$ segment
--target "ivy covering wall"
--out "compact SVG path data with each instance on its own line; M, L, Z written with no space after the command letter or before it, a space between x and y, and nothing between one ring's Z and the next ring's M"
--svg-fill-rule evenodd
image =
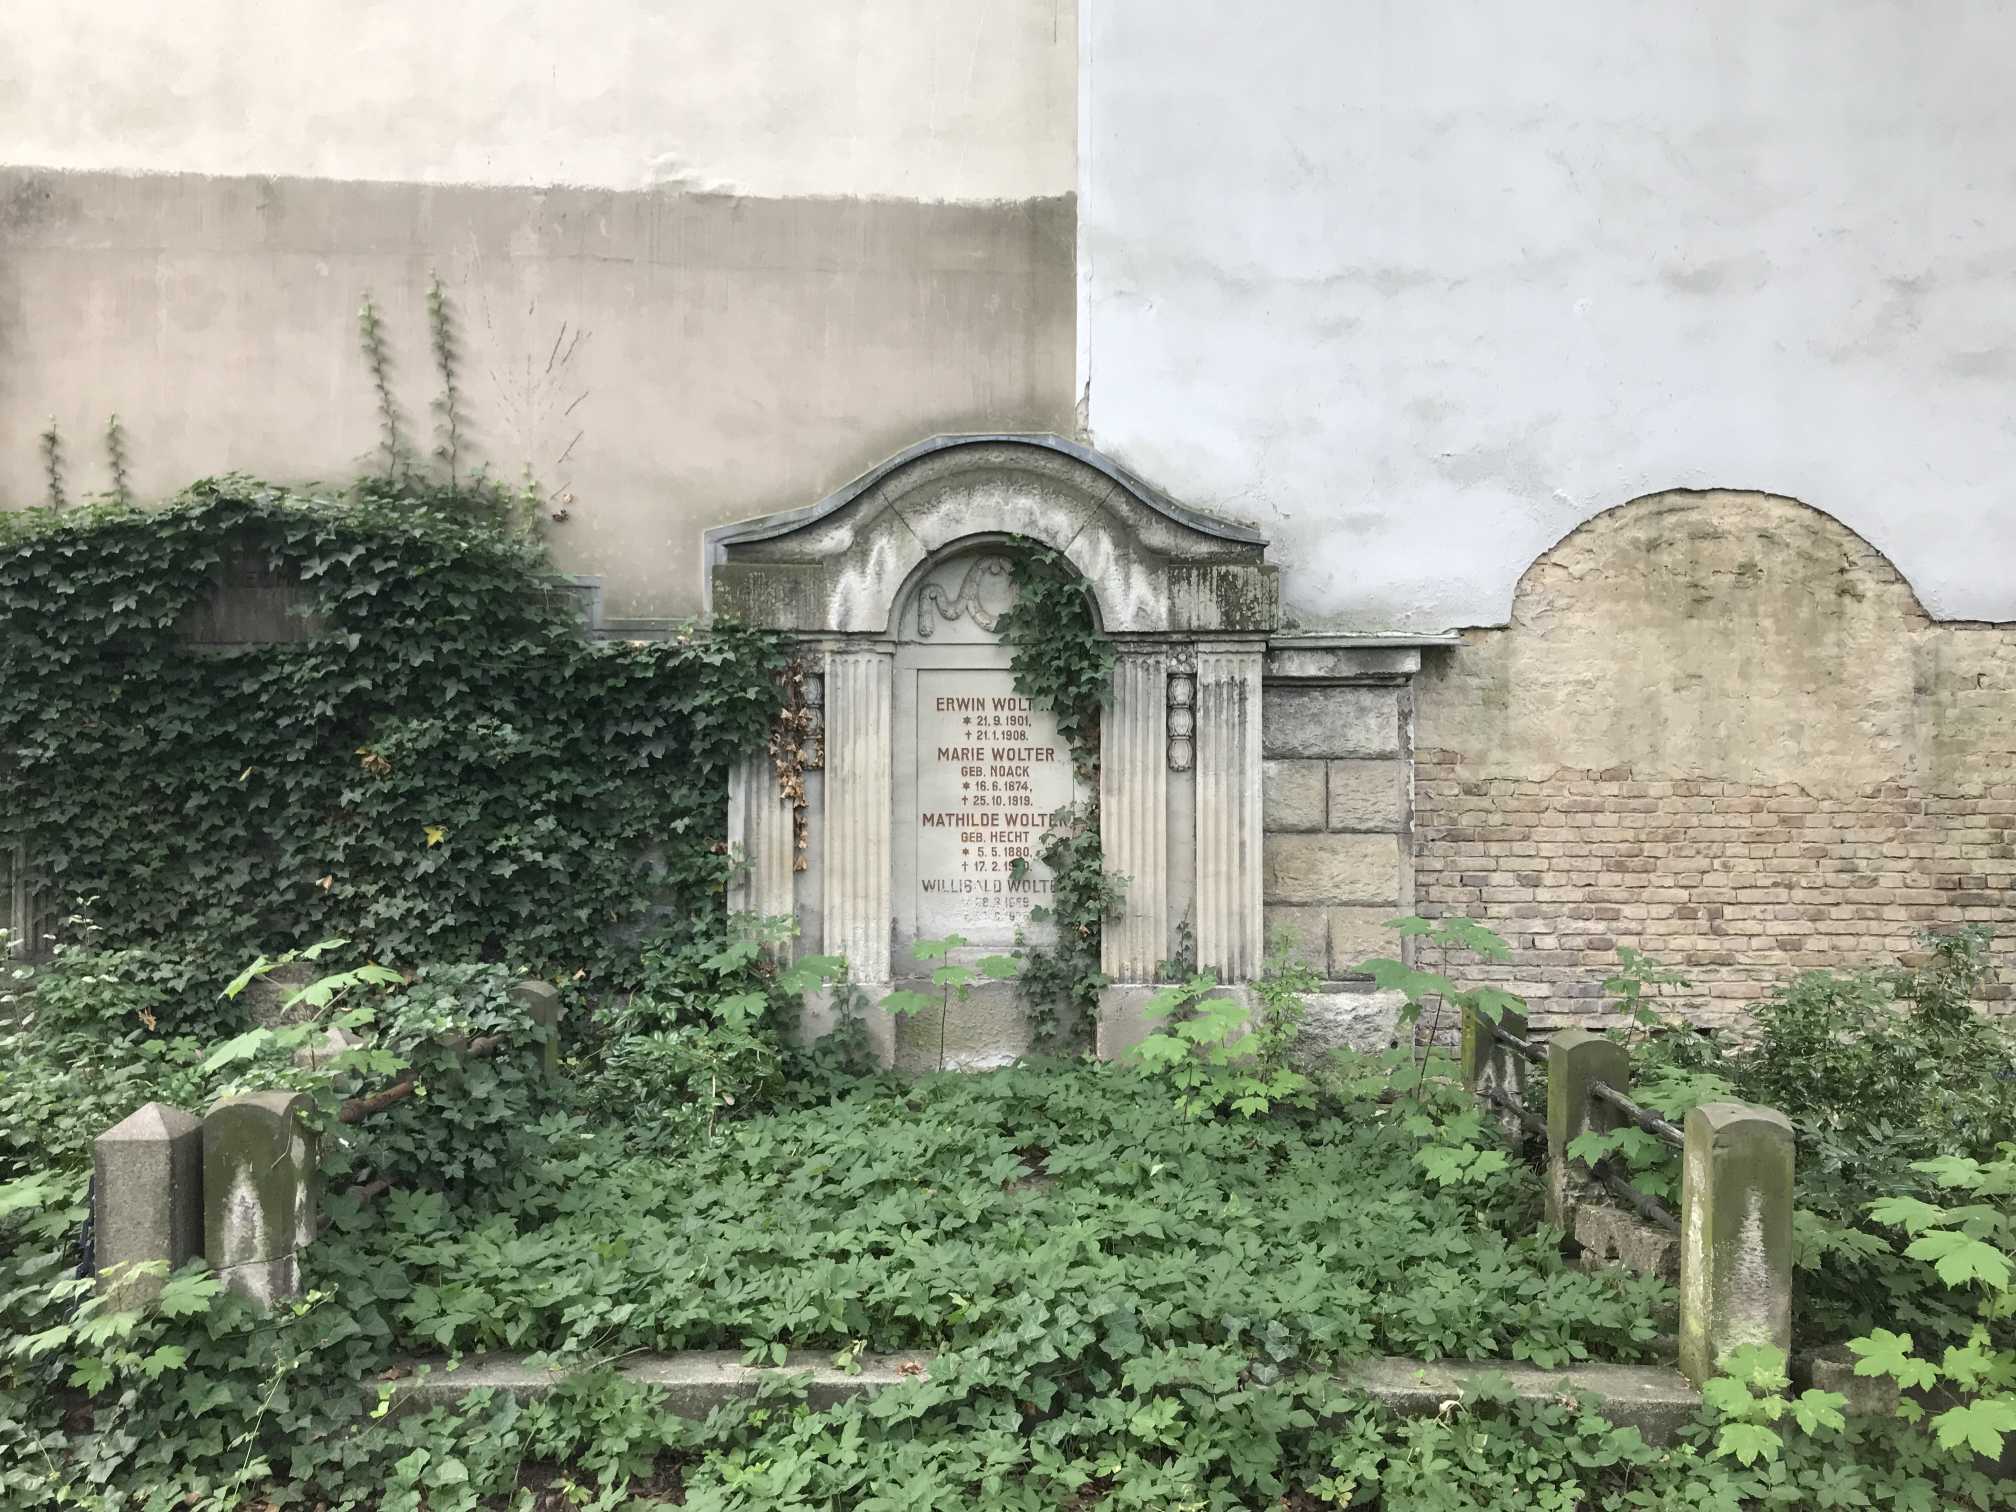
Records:
M629 939L658 917L691 923L717 915L728 861L723 852L725 769L739 754L761 746L776 712L785 645L770 634L724 624L647 645L587 641L568 592L536 546L482 519L394 489L337 502L230 479L200 483L166 506L0 515L0 845L24 844L41 890L65 912L81 904L110 941L185 946L227 976L253 954L343 935L393 962L498 959L542 970L621 979ZM190 642L223 577L248 570L298 599L293 640L214 649Z

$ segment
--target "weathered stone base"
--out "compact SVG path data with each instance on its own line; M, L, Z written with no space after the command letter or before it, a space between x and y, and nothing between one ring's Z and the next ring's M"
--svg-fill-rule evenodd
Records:
M884 1068L893 1067L896 1059L896 1026L891 1015L879 1006L892 989L893 983L852 984L851 990L860 994L859 1013L876 1064ZM801 1011L798 1035L799 1042L808 1044L830 1034L838 1025L842 1014L835 1005L835 989L828 987L806 994Z
M1573 1236L1582 1249L1585 1266L1619 1265L1638 1273L1677 1283L1679 1278L1680 1236L1645 1222L1620 1209L1586 1202L1575 1209Z
M942 992L926 978L897 981L895 987L920 992L935 1001L933 1006L893 1020L893 1063L896 1070L911 1074L928 1074L943 1069L964 1071L990 1069L1009 1065L1032 1050L1028 1015L1013 982L985 982L973 984L964 1003L955 998L943 1014L941 1039L941 1011L935 1004Z
M1151 997L1166 989L1167 983L1115 983L1101 991L1099 1019L1095 1035L1095 1051L1100 1059L1109 1061L1123 1058L1140 1042L1158 1031L1161 1022L1147 1017L1146 1009ZM1236 998L1252 1007L1249 989L1243 985L1215 988L1212 996Z
M1519 1401L1540 1402L1591 1392L1610 1423L1636 1427L1649 1443L1668 1443L1699 1406L1699 1395L1676 1371L1664 1366L1588 1365L1547 1371L1519 1362L1427 1362L1389 1357L1354 1362L1337 1371L1339 1382L1403 1416L1430 1416L1461 1397L1469 1381L1488 1372L1503 1377ZM807 1378L809 1404L821 1410L930 1374L931 1354L863 1356L858 1374L843 1373L820 1351L793 1352L777 1371L741 1365L739 1355L726 1351L626 1357L614 1370L623 1379L665 1391L664 1410L683 1418L702 1420L717 1407L754 1397L765 1381L794 1373ZM494 1356L468 1361L451 1370L441 1361L428 1362L429 1372L361 1386L368 1405L376 1407L381 1389L389 1392L392 1412L451 1406L478 1389L491 1389L529 1401L565 1382L567 1371L535 1367L524 1356ZM402 1368L411 1373L423 1361Z
M1397 1040L1397 1015L1405 1000L1402 994L1342 983L1326 983L1323 990L1306 996L1306 1010L1296 1048L1299 1056L1314 1058L1339 1048L1372 1054L1390 1048Z

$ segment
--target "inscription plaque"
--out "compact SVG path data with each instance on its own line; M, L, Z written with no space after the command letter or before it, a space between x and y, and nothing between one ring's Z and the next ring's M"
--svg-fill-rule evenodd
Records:
M1046 932L1028 926L1029 908L1050 902L1051 875L1035 858L1035 847L1054 812L1074 801L1075 789L1069 750L1059 737L1054 716L1013 690L1013 673L1004 669L924 669L917 672L916 709L916 926L919 937L934 938L957 932L974 946L1011 946L1019 927L1035 938ZM1030 863L1023 878L1013 875L1017 859Z

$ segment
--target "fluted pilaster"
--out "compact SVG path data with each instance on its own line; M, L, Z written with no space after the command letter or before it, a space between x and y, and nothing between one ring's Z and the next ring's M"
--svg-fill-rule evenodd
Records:
M828 656L825 689L826 759L823 898L826 953L845 955L856 983L883 982L889 980L892 908L893 655L886 650L833 652Z
M1261 701L1262 647L1199 647L1196 668L1196 864L1194 925L1198 965L1225 983L1249 981L1259 974L1263 957Z
M1122 652L1114 668L1112 705L1101 723L1100 822L1105 870L1127 878L1122 912L1104 924L1101 968L1114 982L1152 982L1158 964L1168 955L1167 658L1159 646L1150 652Z
M744 864L729 890L729 910L768 917L794 914L795 807L781 792L769 754L761 752L737 762L730 772L728 839Z

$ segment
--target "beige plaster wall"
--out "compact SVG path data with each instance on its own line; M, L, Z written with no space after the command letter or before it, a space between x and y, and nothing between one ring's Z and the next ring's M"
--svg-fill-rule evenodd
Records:
M0 5L0 154L10 163L70 169L637 189L656 186L752 196L856 196L987 202L1059 196L1074 191L1077 17L1074 0L676 0L94 0Z
M821 6L785 0L184 0L0 6L0 508L33 503L44 493L36 439L52 417L66 440L73 497L109 485L101 438L109 413L120 414L143 498L228 468L289 480L350 478L376 443L373 401L354 328L367 289L383 308L408 419L427 450L432 396L423 306L430 271L438 270L465 328L463 387L477 456L514 480L527 465L569 515L551 538L562 567L604 577L612 616L664 616L700 609L699 533L711 524L811 502L885 456L935 431L1074 429L1076 0L858 0Z
M330 180L0 171L0 502L19 507L43 495L37 435L53 416L67 444L72 496L110 487L101 431L114 410L126 428L136 490L156 497L204 474L236 469L284 480L344 480L370 464L378 433L372 389L356 336L356 309L368 289L383 309L407 421L426 450L433 393L424 304L429 271L438 269L464 326L463 382L474 456L514 481L527 465L570 515L548 535L564 569L605 576L609 612L618 616L689 614L700 609L700 534L708 525L811 502L889 453L935 431L1071 429L1073 417L1075 207L1069 196L984 204L343 182Z

